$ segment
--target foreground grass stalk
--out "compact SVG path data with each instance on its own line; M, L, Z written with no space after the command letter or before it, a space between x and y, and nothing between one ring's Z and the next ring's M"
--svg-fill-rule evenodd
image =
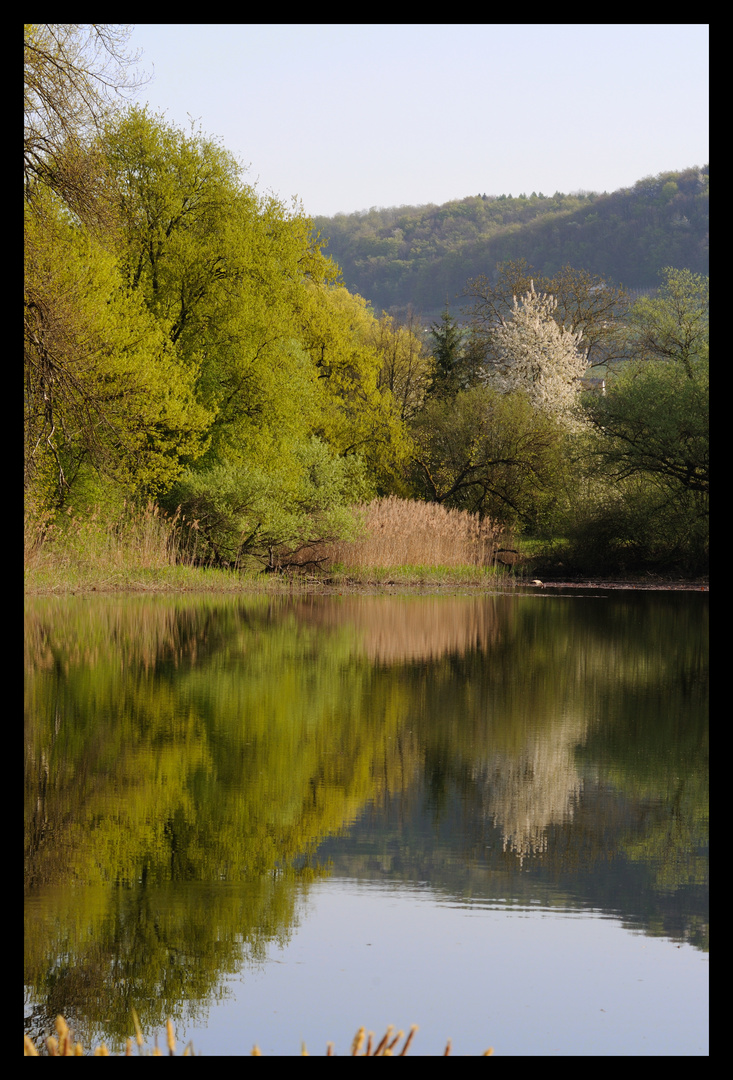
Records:
M367 1039L365 1027L358 1030L352 1043L350 1056L405 1056L415 1034L419 1029L417 1025L412 1025L401 1049L397 1052L397 1045L404 1036L402 1029L393 1036L394 1026L390 1025L381 1040L373 1047L374 1032L369 1032ZM65 1019L59 1015L56 1021L56 1036L50 1036L46 1039L45 1050L47 1056L83 1056L84 1052L80 1043L72 1044L72 1034ZM166 1037L169 1056L175 1056L176 1041L172 1022L168 1020L166 1024ZM139 1021L134 1008L132 1014L139 1054L145 1055ZM29 1037L24 1034L24 1056L42 1056ZM93 1052L92 1056L112 1056L103 1042ZM164 1056L163 1051L158 1047L156 1034L155 1046L146 1056ZM182 1056L195 1056L192 1045L190 1041L184 1049ZM334 1056L334 1042L328 1042L325 1056ZM128 1038L124 1056L132 1056L132 1040ZM263 1056L257 1044L252 1047L251 1056ZM448 1040L443 1056L450 1055L452 1042ZM305 1044L301 1042L301 1056L309 1056ZM488 1048L482 1056L493 1056L493 1048ZM359 1054L366 1039L365 1053Z

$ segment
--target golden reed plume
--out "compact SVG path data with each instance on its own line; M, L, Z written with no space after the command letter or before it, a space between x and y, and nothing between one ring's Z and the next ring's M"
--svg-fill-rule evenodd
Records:
M405 1037L401 1029L393 1036L394 1027L390 1025L381 1040L374 1045L374 1032L367 1033L364 1027L360 1028L353 1039L350 1056L405 1056L415 1034L419 1030L417 1024L411 1027L402 1047L398 1048L399 1041ZM49 1036L45 1041L45 1053L49 1056L83 1056L84 1052L81 1043L72 1043L72 1034L64 1018L59 1015L56 1021L56 1036ZM169 1019L166 1026L166 1039L169 1056L175 1056L175 1036L172 1023ZM135 1028L138 1053L145 1057L141 1029L137 1015L133 1009L133 1023ZM42 1056L30 1038L24 1035L24 1056ZM93 1051L93 1056L111 1056L106 1045L102 1044ZM146 1056L165 1056L158 1046L156 1037L154 1048ZM183 1050L183 1056L196 1056L190 1041ZM132 1056L132 1040L128 1038L124 1056ZM334 1043L328 1042L325 1056L334 1056ZM263 1056L256 1044L251 1051L251 1056ZM449 1039L442 1056L448 1056L451 1051L451 1042ZM301 1056L309 1056L304 1042L301 1047ZM494 1048L488 1048L481 1056L491 1056ZM366 1049L361 1052L366 1038Z

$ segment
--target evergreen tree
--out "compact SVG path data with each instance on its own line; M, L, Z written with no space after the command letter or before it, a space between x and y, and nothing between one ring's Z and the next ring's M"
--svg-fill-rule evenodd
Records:
M430 332L433 342L433 356L435 363L435 373L430 393L442 397L452 397L463 388L463 345L462 334L455 320L450 314L447 303L438 323L432 323Z

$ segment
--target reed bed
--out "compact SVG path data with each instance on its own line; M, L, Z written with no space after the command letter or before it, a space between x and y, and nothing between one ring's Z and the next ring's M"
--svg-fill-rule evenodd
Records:
M144 507L137 508L126 503L115 513L104 512L97 507L83 513L70 506L63 513L26 513L24 536L24 566L29 570L48 569L68 570L82 567L99 571L112 568L132 567L146 569L163 569L179 563L185 555L180 549L180 533L178 517L169 518L152 501Z
M56 513L26 511L24 525L24 564L26 588L47 591L86 589L173 589L222 590L241 589L244 578L255 578L260 568L255 566L249 574L240 572L236 574L201 563L196 547L196 529L187 529L185 519L178 513L169 516L151 501L144 508L125 503L114 512L97 508L81 511L71 507Z
M497 567L497 553L508 544L503 527L487 518L465 511L447 508L436 503L427 503L390 496L374 500L359 507L364 535L359 539L315 546L302 553L300 557L349 569L370 569L404 567L443 568L469 567L490 569Z
M402 1029L395 1033L394 1027L390 1025L382 1038L376 1041L374 1032L367 1032L363 1026L357 1032L352 1042L350 1056L405 1056L419 1027L413 1024L406 1037ZM44 1052L40 1052L28 1036L24 1036L24 1056L86 1056L80 1042L74 1042L72 1033L65 1019L59 1015L56 1020L56 1036L50 1036L46 1039ZM168 1021L166 1027L166 1039L167 1053L158 1046L157 1035L154 1047L147 1052L144 1048L141 1029L136 1013L132 1010L133 1022L135 1029L135 1041L139 1056L176 1056L176 1040L172 1021ZM113 1056L103 1043L93 1051L92 1056ZM123 1056L133 1056L133 1040L128 1038ZM196 1056L191 1041L183 1049L182 1056ZM325 1056L334 1056L334 1043L328 1042ZM252 1049L251 1056L264 1056L256 1044ZM451 1042L449 1039L442 1056L448 1056L451 1052ZM309 1056L304 1042L301 1046L301 1056ZM493 1056L493 1048L488 1048L482 1056ZM404 1044L398 1046L403 1038Z
M252 559L252 565L235 573L203 563L197 544L197 530L178 513L169 516L152 501L142 508L126 503L114 510L94 508L83 511L70 507L56 513L25 511L24 558L26 588L48 591L76 589L229 589L246 587L263 588L261 563ZM443 574L476 577L503 567L502 550L512 546L501 525L468 512L393 496L377 499L356 508L362 524L361 537L351 541L326 542L303 548L283 562L283 570L319 574L344 572L356 575L367 573L375 580L386 572L399 571L401 580L429 582Z

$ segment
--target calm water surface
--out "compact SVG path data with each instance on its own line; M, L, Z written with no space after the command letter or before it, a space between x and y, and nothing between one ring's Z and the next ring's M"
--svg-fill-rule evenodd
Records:
M25 1029L40 1043L63 1012L86 1046L103 1040L117 1050L132 1031L130 1007L135 1006L148 1041L173 1017L178 1036L204 1054L247 1054L255 1041L266 1054L324 1053L329 1040L346 1054L355 1031L421 1025L411 1053L439 1053L451 1037L455 1054L615 1054L708 1054L708 594L590 592L561 595L272 597L223 598L95 597L44 598L27 602L25 627Z

